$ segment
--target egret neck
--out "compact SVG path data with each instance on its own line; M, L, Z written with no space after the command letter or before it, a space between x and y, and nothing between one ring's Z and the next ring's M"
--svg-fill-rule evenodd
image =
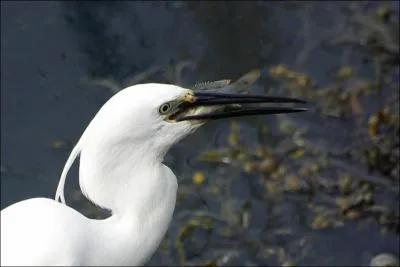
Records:
M174 174L167 166L163 165L162 161L166 151L156 150L155 143L144 140L131 140L141 136L132 134L129 138L117 140L100 135L85 140L85 145L81 152L80 167L81 187L85 195L94 203L104 208L111 210L112 216L105 221L93 220L92 224L98 224L94 229L101 227L95 240L97 246L107 246L107 248L94 249L91 253L98 251L102 253L111 253L114 249L119 258L109 263L120 262L124 265L124 254L121 249L126 248L126 260L132 258L132 253L137 253L134 264L144 264L158 247L167 230L172 217L175 205L177 189L177 180ZM106 256L105 259L109 260L113 256ZM142 235L151 231L152 235ZM103 241L99 241L99 235L103 237ZM90 177L96 177L92 181ZM92 258L101 259L97 256Z

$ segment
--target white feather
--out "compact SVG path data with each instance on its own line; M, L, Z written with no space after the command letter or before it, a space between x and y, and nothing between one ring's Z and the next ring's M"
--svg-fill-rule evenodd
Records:
M87 265L142 265L148 260L158 247L170 223L175 205L177 186L177 179L170 169L161 163L170 146L200 126L188 122L168 123L158 112L158 107L164 103L178 98L191 91L174 85L156 84L143 84L127 88L114 95L99 111L90 123L71 153L62 172L55 198L65 204L64 189L67 174L74 160L80 154L79 182L83 193L95 204L112 211L112 216L104 220L95 220L87 218L73 209L54 200L43 198L28 199L12 205L1 211L1 265L13 266L30 265L62 265L66 266Z

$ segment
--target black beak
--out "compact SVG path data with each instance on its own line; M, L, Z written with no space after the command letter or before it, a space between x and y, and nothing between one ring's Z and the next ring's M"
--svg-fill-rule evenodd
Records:
M205 92L194 92L194 101L182 103L179 108L180 111L173 115L172 119L176 121L193 120L212 120L224 118L257 115L264 115L284 113L290 113L307 111L307 108L291 107L270 107L260 105L262 104L280 104L289 103L306 104L306 101L294 98L284 97L277 97L261 95L235 94L227 93Z

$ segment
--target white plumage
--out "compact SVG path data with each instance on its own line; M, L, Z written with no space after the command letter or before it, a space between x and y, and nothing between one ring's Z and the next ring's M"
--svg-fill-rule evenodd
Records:
M74 149L71 160L64 170L57 193L63 198L64 180L74 158L81 153L79 179L82 191L91 201L100 206L112 210L113 215L105 220L91 220L68 206L47 198L38 198L25 200L12 205L1 211L1 266L14 265L143 265L157 248L165 233L171 220L175 204L177 185L176 177L169 168L161 163L169 147L192 130L198 127L186 121L178 123L168 123L157 113L159 105L184 95L188 90L172 85L146 84L125 89L111 98L99 111L88 126Z
M158 247L170 224L175 206L177 187L177 179L171 170L162 163L164 156L172 145L196 129L209 119L235 116L254 115L257 109L242 109L237 103L244 103L240 96L231 94L225 96L212 93L197 93L187 89L172 85L160 84L143 84L125 88L106 102L89 124L71 153L63 170L56 194L57 201L45 198L33 198L16 203L1 211L1 266L46 265L62 265L67 266L86 265L141 265L147 262ZM68 171L75 159L80 153L79 184L85 196L95 204L112 211L112 216L103 220L89 219L65 204L64 193L64 186ZM268 102L274 98L256 96L244 99L250 103ZM278 113L277 109L259 108L261 114ZM295 112L305 110L283 108L278 112ZM284 102L302 102L288 99ZM231 111L224 110L230 107Z

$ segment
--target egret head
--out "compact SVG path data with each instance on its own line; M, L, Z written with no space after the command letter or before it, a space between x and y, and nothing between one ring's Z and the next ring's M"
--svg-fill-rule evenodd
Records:
M85 133L90 136L91 142L97 141L109 145L110 149L116 145L122 144L127 147L131 144L138 150L142 148L150 155L162 156L167 152L168 148L201 125L187 121L177 122L170 120L171 116L180 109L180 105L190 100L193 91L176 86L164 84L142 84L140 85L132 86L122 90L111 98L99 111L88 127Z
M132 86L121 91L112 97L100 110L89 126L88 131L94 132L90 137L95 139L100 138L106 138L110 145L117 144L135 144L138 149L140 145L162 157L172 145L208 121L222 118L263 114L285 113L303 111L303 108L294 108L250 107L245 104L288 102L300 103L304 101L289 98L254 95L226 94L202 91L198 92L173 85L152 83Z

